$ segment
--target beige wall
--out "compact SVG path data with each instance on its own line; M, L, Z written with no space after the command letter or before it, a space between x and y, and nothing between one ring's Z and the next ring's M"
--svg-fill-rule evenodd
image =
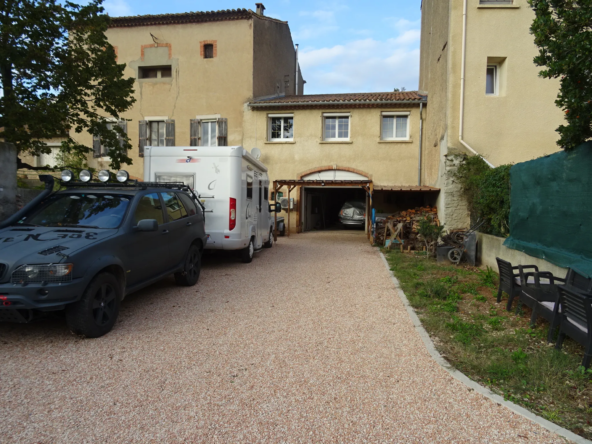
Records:
M352 168L368 173L376 185L417 185L419 126L419 105L405 108L323 109L289 110L274 111L252 110L245 105L245 148L258 147L262 152L262 162L268 167L271 180L282 179L297 179L300 173L315 168L331 165ZM410 132L411 140L407 142L380 142L381 111L410 112ZM328 112L351 113L350 143L322 142L322 114ZM267 142L268 114L294 114L294 142Z
M534 65L533 59L538 52L529 29L534 18L534 13L525 0L515 0L513 8L489 8L479 7L478 0L471 0L467 18L467 48L466 71L465 125L464 138L467 143L496 166L503 164L522 162L558 151L556 129L563 121L563 113L554 105L560 82L541 78L537 75L541 68ZM487 57L501 57L506 59L501 65L500 92L499 96L486 96L485 91Z
M249 20L217 21L202 23L112 28L107 31L108 40L116 48L119 63L127 63L124 75L136 78L134 85L136 102L131 110L122 117L128 120L128 132L133 148L131 154L133 165L125 167L133 177L143 178L143 158L138 156L139 120L160 116L175 120L175 145L180 146L190 145L190 120L200 116L218 115L228 121L228 145L243 145L243 105L256 95L271 95L275 93L276 78L283 78L284 73L293 73L295 56L288 24L255 17ZM156 66L169 64L173 67L173 73L171 79L138 79L138 68L142 66ZM214 41L216 48L215 58L205 59L200 53L200 41ZM88 163L97 168L109 168L109 159L91 159ZM92 137L88 134L76 136L78 140L88 146L92 147ZM150 33L158 38L158 48L154 44ZM255 39L259 48L255 52ZM265 41L274 43L264 46ZM289 81L293 84L294 74Z

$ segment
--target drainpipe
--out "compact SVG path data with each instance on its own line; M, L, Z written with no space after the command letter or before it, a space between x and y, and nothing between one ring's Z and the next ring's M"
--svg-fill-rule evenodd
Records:
M299 46L297 43L295 46L295 93L294 95L298 95L298 83L299 79L298 66L298 50Z
M419 152L418 159L419 157L418 166L418 186L421 186L422 162L422 150L423 128L423 116L422 118L423 103L420 103L420 111L419 134Z
M459 130L459 142L470 151L484 160L492 169L496 167L486 159L471 147L463 140L464 124L464 109L465 87L466 54L467 23L467 8L468 0L464 0L463 9L463 22L462 45L461 77L460 109Z

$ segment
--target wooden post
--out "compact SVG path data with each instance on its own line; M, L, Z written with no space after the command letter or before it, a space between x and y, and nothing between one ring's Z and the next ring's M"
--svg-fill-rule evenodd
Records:
M277 219L277 211L274 211L274 221L275 219L274 228L274 241L277 241L278 234ZM274 181L273 185L274 187L274 205L277 204L277 194L279 189L278 186L277 182Z
M289 237L290 235L290 193L291 189L288 185L288 201L287 218L286 236Z

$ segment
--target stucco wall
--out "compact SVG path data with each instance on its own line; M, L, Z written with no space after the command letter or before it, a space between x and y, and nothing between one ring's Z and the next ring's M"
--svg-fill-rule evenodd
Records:
M420 73L419 90L429 92L429 107L425 110L423 154L422 165L422 184L433 185L437 184L440 160L440 145L446 134L446 127L448 90L449 28L449 2L440 0L424 0L422 4L422 16L420 62Z
M256 17L253 21L253 47L254 51L253 58L253 97L269 96L276 94L291 95L295 94L295 48L288 25L271 20ZM303 83L300 77L299 90ZM286 89L286 78L288 85Z
M540 271L550 271L556 276L563 278L567 274L567 269L556 266L544 260L526 254L517 250L510 249L502 245L506 238L497 237L481 233L478 233L478 250L477 255L481 265L484 268L488 266L498 271L496 256L509 262L514 266L521 265L536 265Z
M251 19L203 23L119 28L112 28L107 31L107 36L111 44L116 47L119 63L127 63L124 75L136 78L134 85L136 102L131 110L122 117L129 119L128 132L133 148L130 156L133 160L133 165L124 167L135 177L143 178L143 160L138 154L139 121L150 117L161 116L175 120L175 144L179 146L190 145L190 120L199 115L218 115L228 119L228 144L238 144L242 142L243 113L242 106L252 96L253 84L253 44ZM170 63L174 69L171 79L138 79L137 67L145 65L161 65ZM200 41L216 41L216 53L213 59L205 59L200 53ZM108 159L97 160L91 157L90 164L101 169L109 166ZM92 146L91 135L85 134L77 137L85 145ZM158 48L153 42L150 33L158 38Z
M352 168L368 173L376 185L417 185L419 126L419 110L418 105L406 108L380 109L376 108L362 109L323 109L264 111L253 111L245 104L245 147L250 150L253 146L262 150L262 162L268 167L271 180L280 179L297 179L299 174L305 171L323 166L332 165ZM410 112L410 132L411 140L407 142L380 142L381 111ZM322 114L328 112L351 113L350 143L322 142ZM294 142L267 142L268 114L285 113L294 114Z
M465 121L464 141L495 165L525 161L558 151L556 129L563 121L563 114L554 104L559 86L559 81L544 79L537 75L541 68L534 65L533 58L538 52L529 29L534 18L534 13L525 0L514 0L512 7L487 8L479 5L479 0L469 0L467 19L467 37ZM485 95L487 57L499 57L506 58L500 67L500 93L497 97Z

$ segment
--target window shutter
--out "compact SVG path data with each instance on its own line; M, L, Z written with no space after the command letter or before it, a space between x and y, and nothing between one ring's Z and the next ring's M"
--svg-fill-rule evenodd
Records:
M122 129L125 134L127 134L127 121L121 120L116 124ZM120 144L120 146L123 150L124 142L124 138L121 137L121 135L118 135L119 142Z
M93 157L96 158L101 157L101 141L99 136L93 135Z
M199 146L200 137L201 129L201 120L199 119L190 119L190 146Z
M165 145L168 146L175 146L175 121L173 120L166 120L166 138Z
M144 147L146 146L147 136L147 126L148 122L144 120L140 120L142 121L139 121L139 155L140 157L144 157Z
M220 118L218 119L217 120L217 145L220 146L227 146L227 119L225 118Z

